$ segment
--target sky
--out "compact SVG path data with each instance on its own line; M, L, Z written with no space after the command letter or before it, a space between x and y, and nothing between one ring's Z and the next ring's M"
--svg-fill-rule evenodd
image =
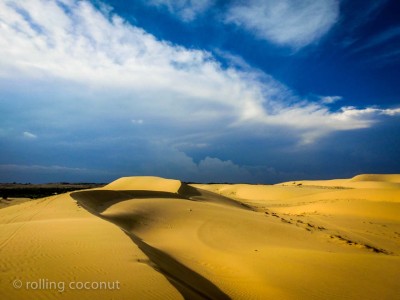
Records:
M365 1L361 0L231 0L0 0L0 182L109 182L123 176L150 175L195 182L229 182L272 183L303 179L347 178L363 173L400 173L400 17L400 2L396 0Z

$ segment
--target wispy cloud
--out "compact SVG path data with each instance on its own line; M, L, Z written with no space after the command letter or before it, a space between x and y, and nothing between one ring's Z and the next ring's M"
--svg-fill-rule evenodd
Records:
M112 174L110 174L101 170L92 170L84 168L78 168L55 165L34 165L12 164L0 164L0 182L7 182L48 182L63 181L74 182L81 181L92 182L99 181L100 177L113 179Z
M345 34L341 38L339 45L344 48L350 48L361 43L363 39L362 35L364 26L375 19L379 15L386 5L390 0L382 0L380 1L361 1L358 3L354 3L351 1L346 1L342 2L342 5L344 12L341 18L342 25L342 29Z
M166 8L169 12L178 16L182 20L186 22L193 21L199 15L203 13L212 6L215 2L215 0L150 0L145 2L146 4L162 8Z
M400 60L400 52L399 48L400 40L400 26L396 26L387 29L371 37L369 37L364 41L358 43L362 46L355 47L351 50L350 55L356 56L363 52L365 52L369 57L363 62L366 64L381 67L386 65ZM373 56L369 54L373 52Z
M342 6L347 6L349 16L347 20L345 29L349 34L354 33L361 27L370 22L377 17L385 6L390 0L381 0L379 1L369 1L371 2L362 1L356 4L349 2L344 2Z
M372 37L366 42L361 46L353 50L353 52L358 52L366 50L375 47L381 46L396 39L400 39L400 26L396 26L388 29Z
M18 171L25 171L46 172L86 172L89 170L85 169L79 168L74 168L62 166L54 165L49 166L39 165L26 165L6 164L0 164L0 170L9 172Z
M339 1L335 0L322 0L318 1L308 0L304 1L288 0L252 0L244 2L237 1L230 7L226 15L225 21L228 23L233 23L253 33L260 38L267 40L277 45L288 46L297 49L301 48L319 40L337 22L339 13Z
M227 11L221 10L220 13L225 17L221 18L227 23L233 23L251 32L256 36L282 46L288 46L297 50L318 40L335 24L338 19L339 11L339 0L328 0L314 1L308 0L299 2L295 0L252 0L243 2L237 0L231 2L224 7ZM185 22L189 22L194 20L215 6L217 1L213 0L180 0L176 1L172 0L151 0L144 2L148 5L166 9L172 14Z
M308 142L335 131L367 128L377 121L380 115L397 115L397 110L366 109L346 108L332 112L326 103L313 103L296 96L290 89L269 75L250 68L223 67L213 55L206 51L189 49L160 40L143 30L128 23L115 14L98 10L87 1L64 0L43 2L39 0L19 1L0 1L0 78L21 82L33 80L41 82L47 98L46 104L34 109L35 117L58 126L75 126L84 120L89 120L94 124L92 130L99 130L99 126L122 126L120 120L141 125L140 120L151 120L153 130L149 134L161 131L170 136L198 133L223 135L234 128L248 128L250 134L254 128L261 130L279 126L298 132L293 138ZM302 3L287 1L253 1L246 7L236 4L231 8L228 20L234 22L243 22L260 33L265 28L265 37L277 43L298 47L307 45L322 36L336 22L338 1L307 1ZM130 135L129 128L120 127L121 134ZM76 109L65 118L65 111L59 108ZM131 115L138 115L143 118L132 121ZM62 96L61 89L67 89L68 97Z
M26 131L24 133L23 131L23 136L28 139L36 139L37 137L38 136L30 132Z
M141 125L145 122L141 119L133 119L130 121L134 124L139 125Z
M320 97L320 100L322 104L332 104L343 99L343 97L339 96L322 96L324 97Z

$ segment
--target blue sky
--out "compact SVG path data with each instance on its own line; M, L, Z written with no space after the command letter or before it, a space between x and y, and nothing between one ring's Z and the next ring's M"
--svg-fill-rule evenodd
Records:
M350 177L360 173L400 173L400 98L400 35L399 2L394 0L371 1L349 0L278 0L221 1L215 0L86 1L66 0L0 0L0 9L0 182L52 182L65 181L107 182L127 175L155 175L188 181L273 183L285 180Z

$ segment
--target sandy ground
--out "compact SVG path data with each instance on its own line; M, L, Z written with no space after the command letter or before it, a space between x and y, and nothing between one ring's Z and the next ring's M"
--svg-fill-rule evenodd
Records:
M0 199L0 208L3 208L15 205L21 204L28 201L32 201L30 200L32 199L28 198L16 197L18 198L14 198Z
M400 175L360 175L351 179L288 182L276 185L185 185L178 181L153 177L132 177L122 178L104 187L36 200L0 209L0 299L212 299L400 299ZM97 282L114 283L114 289L95 289ZM75 289L77 281L92 284L92 288Z

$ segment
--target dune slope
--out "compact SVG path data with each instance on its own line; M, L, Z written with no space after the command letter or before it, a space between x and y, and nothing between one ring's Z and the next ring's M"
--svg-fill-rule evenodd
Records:
M147 262L148 258L124 233L112 224L94 216L78 205L68 194L30 201L0 210L0 299L146 299L182 299L181 295L176 291L162 275L149 266ZM93 290L81 290L69 288L69 284L75 282L109 282L113 289ZM15 280L20 281L23 285L17 289L12 286ZM116 281L120 282L118 290ZM42 283L42 287L35 285ZM57 286L52 285L53 281Z

